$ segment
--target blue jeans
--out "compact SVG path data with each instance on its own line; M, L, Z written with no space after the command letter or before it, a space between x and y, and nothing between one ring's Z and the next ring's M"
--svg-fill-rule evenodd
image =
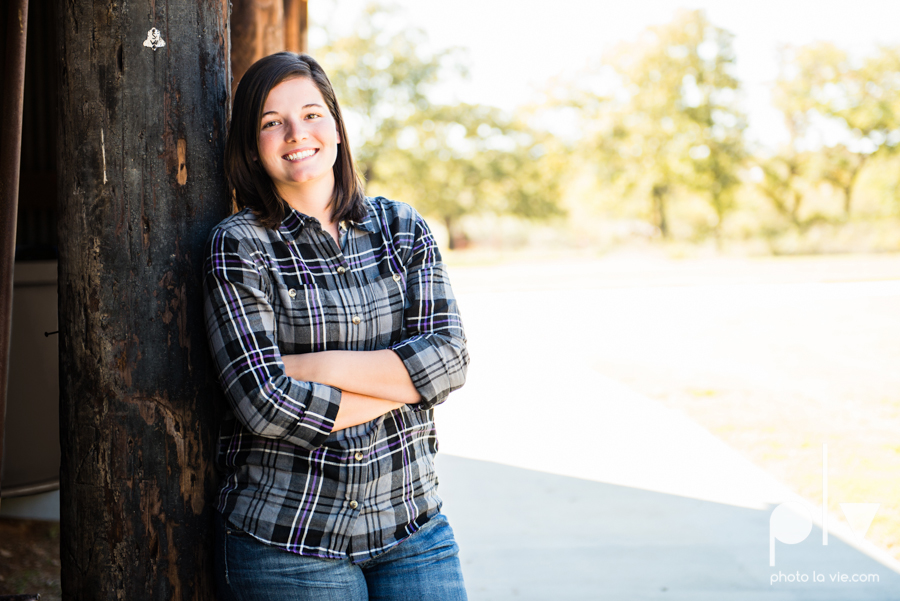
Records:
M446 517L439 514L406 540L375 557L358 564L352 564L349 560L323 559L298 555L261 542L247 534L229 527L216 511L216 571L219 599L225 601L422 601L467 601L456 542Z

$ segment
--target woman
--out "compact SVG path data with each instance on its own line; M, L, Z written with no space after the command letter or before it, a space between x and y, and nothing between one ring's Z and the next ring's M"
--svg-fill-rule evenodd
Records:
M244 600L466 599L455 540L440 507L433 458L437 449L432 408L464 383L468 360L462 323L437 247L426 223L409 205L364 195L355 171L340 110L328 77L312 57L283 52L261 59L245 73L236 92L225 157L227 178L240 211L215 227L210 235L205 273L205 308L210 345L229 406L220 434L218 462L225 475L218 495L217 558L220 595Z

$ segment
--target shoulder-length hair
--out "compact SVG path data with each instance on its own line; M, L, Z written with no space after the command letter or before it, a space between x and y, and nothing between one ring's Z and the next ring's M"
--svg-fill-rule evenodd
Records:
M338 128L339 140L337 156L333 168L335 184L330 206L332 220L362 221L367 213L364 201L363 185L354 167L343 117L331 83L321 66L310 55L281 52L259 59L242 76L234 96L232 115L225 146L225 170L229 189L238 208L250 208L265 227L276 229L290 211L289 206L279 195L273 182L258 159L260 125L265 102L271 90L284 81L295 78L307 78L317 86Z

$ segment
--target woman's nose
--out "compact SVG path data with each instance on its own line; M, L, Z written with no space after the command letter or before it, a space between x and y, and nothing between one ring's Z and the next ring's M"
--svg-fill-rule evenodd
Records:
M286 124L287 126L285 130L285 140L288 142L300 141L306 137L306 129L303 125L302 121L295 119L289 119Z

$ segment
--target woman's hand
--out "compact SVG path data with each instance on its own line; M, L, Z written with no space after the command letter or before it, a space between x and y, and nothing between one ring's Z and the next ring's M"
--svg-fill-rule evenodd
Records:
M413 404L421 401L421 396L413 384L406 367L398 355L393 350L380 350L378 351L327 351L282 356L286 374L295 380L325 384L342 390L377 399L385 399L402 404Z
M369 422L389 412L404 406L405 404L343 391L339 408L332 432Z

